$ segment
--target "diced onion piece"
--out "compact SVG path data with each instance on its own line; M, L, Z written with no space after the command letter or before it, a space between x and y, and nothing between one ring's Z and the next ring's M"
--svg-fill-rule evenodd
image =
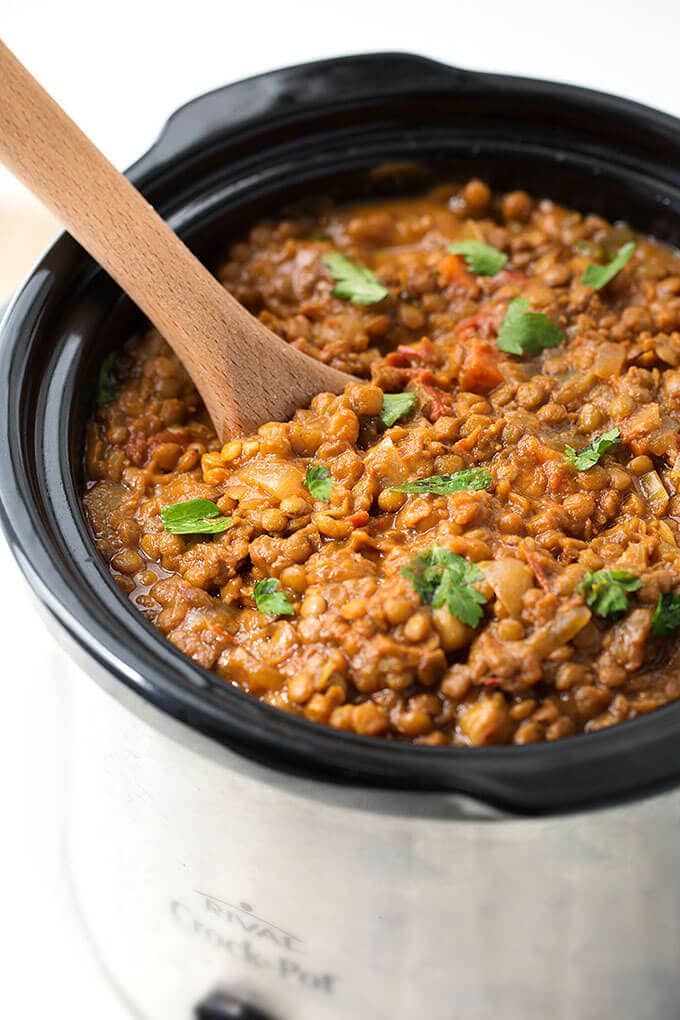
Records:
M669 525L666 521L659 521L658 526L660 536L663 541L672 546L677 547L677 544L674 533Z
M524 593L533 586L533 577L532 572L526 564L516 559L506 557L484 562L480 564L486 578L505 609L511 616L518 616L522 610Z
M304 472L296 465L282 459L270 456L257 457L250 461L235 473L230 481L234 484L244 483L249 486L258 488L280 500L293 495L302 496L308 495L304 487Z
M533 652L541 657L546 657L558 648L566 644L589 623L592 615L590 609L583 605L562 611L550 622L537 630L527 643Z
M639 479L640 488L648 503L650 510L655 516L660 517L665 514L669 504L669 495L657 471L653 470L641 476Z
M365 458L365 470L378 480L381 487L385 487L400 484L408 480L407 468L392 439L384 436L367 454Z
M641 407L621 424L621 433L624 439L628 441L638 436L647 436L656 429L660 428L661 422L659 405L656 403L650 403Z
M680 364L680 356L677 348L672 342L655 339L654 349L656 356L668 364L675 368Z
M595 360L592 367L596 375L601 378L609 378L615 376L620 375L626 359L626 350L625 345L613 343L602 343L598 345Z

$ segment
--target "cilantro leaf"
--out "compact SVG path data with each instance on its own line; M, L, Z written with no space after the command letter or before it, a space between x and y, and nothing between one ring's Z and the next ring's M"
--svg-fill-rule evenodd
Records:
M667 637L680 627L680 595L672 593L660 594L652 619L651 630L657 637Z
M493 479L489 470L483 467L478 467L463 470L450 474L430 476L401 485L392 487L391 491L406 493L432 493L438 495L445 495L465 490L480 490L487 489L491 486Z
M564 339L564 335L552 321L545 314L529 312L529 303L525 298L517 297L510 302L497 339L497 345L503 351L517 355L527 354L536 355L543 349L555 347Z
M357 263L352 262L339 252L332 252L324 255L322 260L337 282L332 291L334 296L349 300L353 303L359 305L368 305L380 302L389 294L389 290L383 286L372 271Z
M603 617L615 615L628 610L628 598L627 593L636 591L642 587L642 583L636 576L625 570L612 570L603 569L593 572L587 572L575 591L582 594L587 605L594 609L597 614Z
M309 465L306 472L304 483L310 494L315 499L327 502L329 501L332 485L332 478L327 468L322 465Z
M564 456L566 461L571 464L579 471L586 471L598 463L601 457L612 447L620 442L621 436L619 429L615 428L605 432L599 437L593 440L591 444L579 452L569 445L565 446Z
M197 498L168 506L161 509L160 514L166 531L172 534L210 534L222 532L233 526L233 518L221 516L221 512L214 502L201 498Z
M388 394L384 394L383 405L380 415L380 419L386 427L391 427L401 418L407 414L413 407L416 401L416 395L407 391L402 393Z
M483 574L477 564L445 548L434 545L425 553L417 556L407 565L401 568L401 573L412 585L423 602L431 604L435 608L446 605L450 613L470 627L476 627L483 615L482 607L487 601L485 596L474 587L474 583L483 580Z
M591 264L585 267L582 277L582 283L597 290L601 289L611 281L629 261L636 247L635 242L631 241L621 247L615 257L604 266Z
M255 584L253 593L257 609L262 614L294 616L294 609L285 593L279 590L279 581L274 578L267 578L259 581Z
M496 248L485 243L473 240L464 240L450 245L447 250L450 254L460 255L464 257L468 270L475 275L493 276L502 270L508 260L508 256Z
M97 406L103 406L112 402L116 396L116 384L114 372L114 368L116 359L116 352L110 352L103 360L100 367L98 375L96 401Z

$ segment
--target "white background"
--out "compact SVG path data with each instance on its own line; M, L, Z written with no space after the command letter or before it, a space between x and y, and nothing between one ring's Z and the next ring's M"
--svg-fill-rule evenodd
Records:
M0 35L118 166L129 164L150 144L167 115L178 105L204 91L260 71L319 57L374 50L411 50L460 66L563 80L629 96L680 116L680 5L677 0L647 0L642 6L627 0L572 0L571 4L529 0L479 0L475 2L316 0L222 2L121 0L109 5L90 0L0 0ZM9 940L3 954L0 1014L11 1019L123 1020L127 1015L102 980L72 916L62 880L58 852L58 786L55 777L54 673L51 668L49 645L8 552L0 538L0 602L3 708L0 747L0 801L3 806L3 832L0 842L2 927ZM32 200L0 167L0 247L8 257L3 219L20 206L30 212ZM17 245L16 269L25 254Z

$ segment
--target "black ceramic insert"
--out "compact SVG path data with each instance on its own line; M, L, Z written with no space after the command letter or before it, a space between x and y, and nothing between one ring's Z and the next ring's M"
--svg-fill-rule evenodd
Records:
M171 715L236 750L275 767L337 782L407 789L460 791L516 812L555 812L601 804L658 790L680 779L680 702L601 732L533 746L474 749L412 747L335 731L271 709L192 663L148 624L114 585L97 554L78 501L84 423L91 410L97 366L104 354L143 323L138 312L99 267L66 235L61 236L30 275L3 321L0 354L0 493L2 522L19 563L47 611L59 621L86 668L136 692ZM482 175L496 188L521 187L631 225L672 244L680 244L680 121L621 99L557 84L463 71L405 54L376 54L331 60L273 72L204 95L173 115L155 146L131 169L129 176L197 253L209 263L250 220L314 194L332 193L348 197L415 189L436 178Z

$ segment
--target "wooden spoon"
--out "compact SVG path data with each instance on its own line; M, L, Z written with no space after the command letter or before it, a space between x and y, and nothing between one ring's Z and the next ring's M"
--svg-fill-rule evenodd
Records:
M117 171L0 40L0 159L62 221L68 230L107 271L144 312L178 355L197 387L221 439L253 430L268 420L286 420L320 391L341 392L352 377L324 365L292 348L254 318L213 277L125 177Z

